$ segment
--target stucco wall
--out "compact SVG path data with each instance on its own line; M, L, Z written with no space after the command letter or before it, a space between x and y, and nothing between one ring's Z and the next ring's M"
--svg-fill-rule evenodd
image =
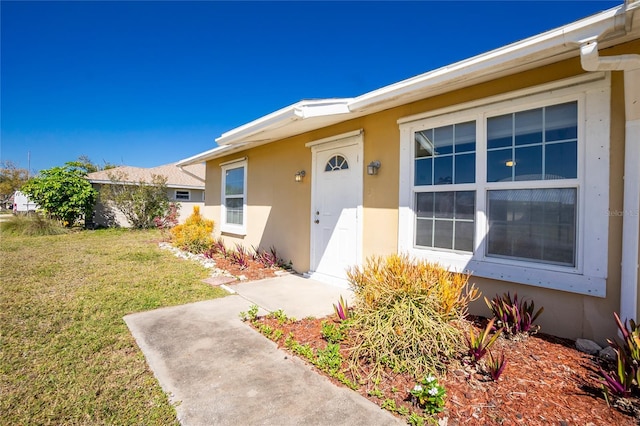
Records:
M363 220L363 257L395 253L398 248L399 144L400 135L397 119L583 74L578 57L545 67L448 93L328 127L211 161L207 162L206 215L218 223L220 219L220 163L246 156L248 160L247 199L248 207L247 236L226 236L229 245L238 242L250 246L275 246L285 259L291 259L296 270L302 272L308 271L310 254L311 152L305 143L360 129L364 130L364 165L378 159L382 164L377 176L368 176L364 169ZM545 306L545 311L539 321L544 331L560 336L571 338L584 337L593 338L602 343L616 333L611 314L619 309L622 217L610 216L609 223L608 277L605 298L594 297L492 280L472 278L488 298L509 291L534 300L537 306ZM623 80L620 73L613 73L611 82L610 203L609 210L622 210L622 169L624 150L624 111ZM600 53L606 55L640 51L640 40ZM487 316L488 310L482 300L473 303L470 312ZM307 174L302 183L294 182L294 173L299 170L305 170Z

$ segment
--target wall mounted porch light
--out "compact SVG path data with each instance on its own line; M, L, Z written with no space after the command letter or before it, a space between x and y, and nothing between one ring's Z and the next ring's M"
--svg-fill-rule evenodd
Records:
M381 165L380 161L373 161L369 163L367 167L367 174L370 175L377 175L379 169Z
M306 174L307 173L303 170L296 172L295 177L295 181L298 182L302 182L303 178Z

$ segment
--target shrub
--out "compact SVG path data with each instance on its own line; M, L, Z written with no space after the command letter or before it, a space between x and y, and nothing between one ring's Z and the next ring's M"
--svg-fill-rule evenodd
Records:
M352 268L348 273L348 277L357 297L357 302L373 308L379 304L385 304L389 297L399 293L418 294L429 296L433 301L433 307L443 316L451 319L464 317L467 312L468 303L479 298L479 291L472 285L468 285L469 275L449 272L439 265L422 261L412 262L407 255L400 255L394 254L386 258L374 257L368 260L364 268Z
M492 353L489 353L489 359L486 364L487 369L490 376L491 376L492 380L497 381L503 372L506 366L507 362L504 356L504 353L501 353L499 357L494 358Z
M519 301L516 292L512 300L510 293L506 293L501 297L498 295L490 301L485 297L485 302L497 320L497 325L504 328L505 333L512 336L524 334L531 334L537 332L540 327L533 324L544 309L541 307L538 311L534 313L534 302L527 303L525 300Z
M411 262L407 256L393 255L383 259L378 257L369 259L363 267L355 267L348 271L348 276L355 293L355 303L353 319L354 345L351 352L352 366L357 365L357 360L363 358L372 363L372 374L380 374L386 366L395 371L410 371L417 375L422 375L429 371L444 370L445 362L463 350L463 333L453 320L461 320L466 313L468 302L478 297L478 293L474 286L468 287L468 275L451 273L438 266L424 262Z
M170 230L172 244L181 249L194 253L204 253L212 247L213 243L212 233L214 226L214 221L202 217L199 210L199 206L194 206L193 213L187 219L184 224L181 224L174 227Z
M59 221L66 227L70 227L83 218L91 217L96 199L98 193L86 179L86 171L78 167L73 161L62 166L40 171L39 175L30 179L22 186L21 191L25 194L52 218Z
M153 219L154 224L158 229L163 230L172 228L179 223L178 217L181 204L173 202L169 203L167 213L163 216L158 216Z
M4 235L31 236L56 235L63 234L69 231L61 226L59 222L47 218L39 214L35 213L36 214L22 215L17 215L4 222L0 222L0 229Z
M333 304L334 311L337 317L340 321L344 321L348 319L351 315L347 302L341 295L338 304Z
M274 268L291 269L292 267L291 262L285 262L283 259L279 258L276 250L273 246L268 250L264 250L256 247L252 247L254 252L252 256L253 260L259 263L268 268Z
M640 387L640 326L633 320L622 322L616 312L614 314L615 320L623 340L621 344L616 340L607 340L616 353L616 368L613 372L607 373L601 366L599 371L602 381L602 385L605 398L609 405L611 395L620 396L626 396L630 394L634 388Z
M167 191L167 177L160 175L151 175L151 181L141 180L137 182L132 182L126 173L119 169L115 169L107 171L110 183L102 186L100 197L104 204L121 212L133 228L146 229L156 226L155 218L167 215L170 203Z
M488 350L495 342L504 329L497 330L491 337L490 334L494 327L495 317L488 322L488 323L483 331L476 336L473 325L470 325L469 331L469 335L466 339L469 350L468 353L472 357L474 362L477 362L484 357Z
M235 249L229 253L229 257L231 261L237 265L241 270L249 267L250 256L247 250L240 244L236 243Z

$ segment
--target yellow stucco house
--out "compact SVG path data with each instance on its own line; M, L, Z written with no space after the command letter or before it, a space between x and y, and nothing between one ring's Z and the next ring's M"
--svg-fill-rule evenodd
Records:
M217 230L227 242L253 246L275 246L284 258L292 260L295 269L319 280L345 285L345 268L362 263L369 256L400 252L439 263L455 271L471 271L473 280L488 298L510 290L546 308L539 321L545 332L570 338L587 337L601 342L615 334L614 311L626 318L638 318L638 280L640 208L640 3L629 1L624 5L484 54L352 98L301 101L232 130L217 138L218 147L179 162L179 166L206 162L205 216L216 220ZM487 314L485 304L478 302L471 307L472 313Z

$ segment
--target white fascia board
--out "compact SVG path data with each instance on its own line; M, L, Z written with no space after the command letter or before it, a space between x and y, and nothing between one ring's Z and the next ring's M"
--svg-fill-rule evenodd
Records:
M176 164L177 167L183 167L188 165L197 164L204 162L210 159L215 158L221 155L232 147L227 145L223 145L204 152L188 158L178 161Z
M569 52L579 55L579 45L586 41L624 27L625 17L624 5L623 5L576 22L491 51L370 92L355 98L349 105L351 112L362 112L373 106L423 93L433 88L443 88L448 83L464 80L467 86L473 84L473 79L491 75L517 65L526 65L530 68L537 66L536 61Z
M264 132L282 127L292 122L315 117L349 113L348 103L353 99L350 98L346 99L335 99L313 100L301 101L255 120L221 135L216 141L218 144L231 145L244 142L249 137Z

